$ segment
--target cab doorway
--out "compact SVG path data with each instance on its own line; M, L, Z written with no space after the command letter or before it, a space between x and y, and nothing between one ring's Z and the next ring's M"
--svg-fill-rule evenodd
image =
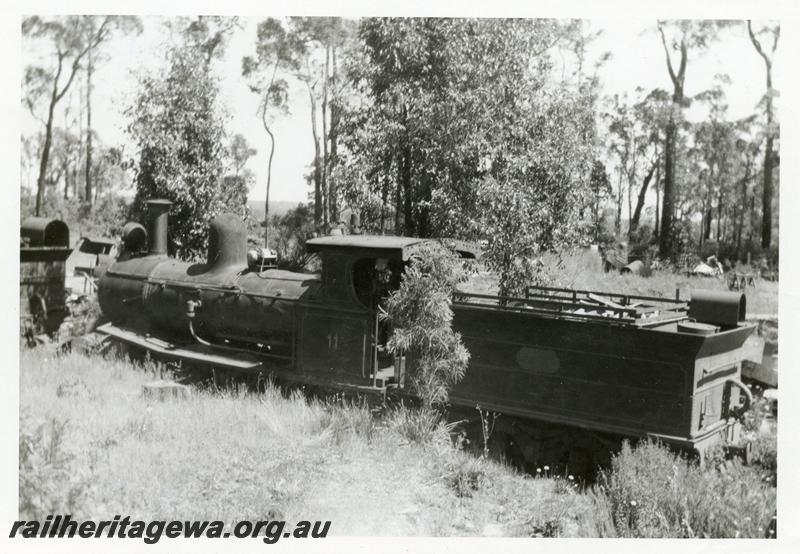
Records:
M372 386L382 388L393 383L401 382L404 368L405 356L395 356L389 349L387 345L392 333L391 323L380 315L385 311L386 300L400 285L403 268L402 262L385 258L368 257L360 259L353 264L353 283L356 295L360 303L369 309L370 319L370 333L371 357L369 377Z

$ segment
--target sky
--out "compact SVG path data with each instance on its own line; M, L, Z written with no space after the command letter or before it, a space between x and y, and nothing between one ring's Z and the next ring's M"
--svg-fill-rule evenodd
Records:
M138 36L119 36L106 45L107 60L96 70L93 97L93 123L103 143L109 145L126 144L126 153L132 155L134 150L125 131L124 107L130 105L136 93L136 74L151 70L163 63L165 42L168 37L162 18L143 16L144 32ZM621 17L588 20L589 29L602 33L589 47L589 63L609 51L612 57L600 67L599 75L604 93L634 96L637 86L647 90L671 87L662 46L653 20ZM728 74L732 82L727 88L730 118L739 118L751 114L765 90L765 72L763 63L750 42L743 22L726 31L704 54L690 52L685 93L690 96L710 87L716 74ZM249 199L264 200L268 143L258 113L258 96L250 91L241 73L241 58L254 52L257 24L263 17L244 17L239 19L243 28L234 31L223 58L214 63L221 85L220 99L229 118L227 127L230 134L241 133L258 152L247 164L257 177ZM313 143L310 130L310 112L305 91L298 82L293 84L289 115L274 120L276 142L270 200L300 202L308 199L309 188L304 177L313 155ZM774 85L780 90L782 65L780 43L774 69ZM36 132L38 124L27 112L23 114L23 132ZM23 61L42 52L27 48L23 42ZM690 119L703 117L694 108L687 113ZM71 93L75 102L80 92L77 83Z

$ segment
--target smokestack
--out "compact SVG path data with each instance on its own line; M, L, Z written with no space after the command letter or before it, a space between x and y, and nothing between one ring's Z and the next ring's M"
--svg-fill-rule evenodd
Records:
M207 263L210 271L228 268L232 266L245 267L247 263L247 235L245 226L240 217L229 213L223 213L215 218L210 222Z
M168 215L172 202L165 199L152 199L146 201L147 206L150 219L150 232L148 233L150 237L150 242L149 255L167 255Z

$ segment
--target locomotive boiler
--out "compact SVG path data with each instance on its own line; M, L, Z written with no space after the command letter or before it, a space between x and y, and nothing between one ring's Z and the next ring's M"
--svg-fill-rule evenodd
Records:
M37 217L30 217L22 222L20 237L20 315L21 333L27 340L29 344L35 344L35 336L42 334L52 335L56 333L69 312L65 302L66 294L65 282L66 272L66 261L72 251L69 245L69 228L63 221Z
M476 405L506 415L497 434L531 464L550 459L554 449L591 456L622 437L652 437L701 453L714 444L736 440L741 416L750 403L750 393L740 380L743 342L755 327L745 323L745 298L742 294L695 290L690 301L532 286L524 298L502 298L459 291L453 297L454 323L472 357L465 377L450 393L451 406L473 411ZM307 241L306 249L319 257L320 273L299 273L248 266L245 227L238 217L224 214L211 222L206 262L184 263L167 256L168 202L150 201L150 232L137 224L126 225L120 258L98 271L99 304L108 321L97 331L161 357L214 368L271 375L280 380L362 391L383 392L392 387L406 395L405 379L414 369L413 360L392 354L385 346L392 330L378 316L382 301L399 286L404 268L424 239L394 236L346 235L320 237ZM458 250L466 257L475 252L462 243Z

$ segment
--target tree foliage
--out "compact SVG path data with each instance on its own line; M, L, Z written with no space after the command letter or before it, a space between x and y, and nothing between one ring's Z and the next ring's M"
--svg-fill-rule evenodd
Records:
M470 355L461 342L461 335L452 329L453 312L451 304L456 285L465 280L467 273L460 259L440 243L424 243L412 256L403 276L400 286L386 301L386 312L382 315L392 324L393 332L387 347L397 354L405 353L413 366L410 385L415 394L419 396L427 408L446 403L450 388L464 377Z
M553 20L371 19L362 21L358 32L363 48L349 68L361 100L344 113L341 136L344 147L338 168L346 202L363 212L366 226L416 236L452 236L489 240L487 263L503 272L532 267L532 260L513 262L513 258L526 258L574 239L578 212L587 200L594 127L590 81L572 87L554 77L549 49L577 33L574 24L563 25ZM502 241L496 238L512 228L517 230Z
M248 194L255 181L255 177L252 171L247 166L249 159L257 154L257 150L251 148L246 139L242 134L237 133L230 139L225 155L228 165L226 172L222 180L219 196L220 203L227 211L239 214L246 218L251 215L247 204Z
M183 259L197 258L203 254L207 240L208 222L225 208L220 194L224 169L226 136L223 121L218 109L218 84L205 61L203 51L179 44L169 51L167 69L159 73L145 75L140 78L138 96L125 113L131 121L127 130L138 148L135 170L136 195L133 210L141 217L145 210L145 201L150 198L165 198L172 201L169 250Z
M342 84L338 76L337 56L341 54L352 33L353 22L333 17L290 17L283 20L269 18L259 23L255 56L247 56L242 61L243 75L249 79L251 90L261 95L260 114L264 128L268 135L270 148L267 166L267 193L268 197L275 138L271 125L273 117L288 114L289 90L290 79L299 82L305 89L311 111L311 130L314 147L312 181L314 188L314 217L316 226L321 228L338 220L338 207L335 180L330 176L331 168L337 157ZM267 217L269 203L267 198Z
M315 229L313 208L307 203L301 203L281 216L275 215L272 219L271 224L273 228L274 243L279 267L294 271L309 270L308 264L311 258L306 251L305 244L306 240L311 237Z
M45 196L46 176L49 170L55 110L69 90L88 53L106 40L116 30L127 31L138 27L138 18L126 16L105 16L97 23L94 16L58 16L50 17L30 16L22 21L22 34L27 40L47 42L51 52L50 63L29 65L25 67L23 81L23 102L36 119L42 123L44 138L41 149L35 208L35 213L39 216ZM38 115L42 103L47 116Z

